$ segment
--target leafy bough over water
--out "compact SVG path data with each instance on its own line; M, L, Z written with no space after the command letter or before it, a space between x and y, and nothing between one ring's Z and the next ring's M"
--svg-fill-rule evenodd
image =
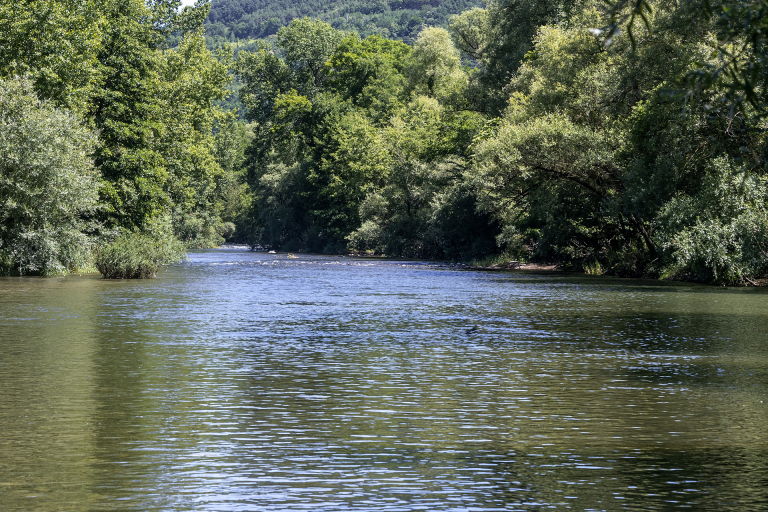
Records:
M154 236L137 233L129 233L119 237L110 243L98 248L95 252L95 264L100 273L107 279L145 279L155 277L160 266L181 261L185 256L185 249L183 244L169 236L165 237Z

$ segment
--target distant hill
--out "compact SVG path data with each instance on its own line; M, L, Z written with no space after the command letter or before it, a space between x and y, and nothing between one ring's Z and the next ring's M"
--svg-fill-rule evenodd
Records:
M276 33L278 29L296 18L308 17L322 19L338 29L357 32L364 36L375 34L409 43L414 40L423 25L446 26L451 15L457 14L476 6L482 6L482 0L378 0L370 1L348 0L213 0L211 10L206 25L206 33L210 42L221 43L265 38Z

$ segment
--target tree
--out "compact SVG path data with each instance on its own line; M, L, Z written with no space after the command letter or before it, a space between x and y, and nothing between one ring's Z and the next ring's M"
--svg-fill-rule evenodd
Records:
M765 127L745 113L710 108L726 86L700 90L683 105L676 97L694 63L715 64L719 58L707 47L714 34L699 26L679 25L686 13L675 6L659 5L635 33L635 41L619 36L607 47L586 29L604 24L609 15L587 1L564 24L540 26L531 49L506 89L511 98L505 114L474 142L474 167L467 177L476 186L482 207L501 223L509 252L527 251L535 258L625 275L663 275L736 282L754 278L767 270L758 257L765 245L764 181Z
M522 63L527 53L532 50L535 36L541 26L558 24L569 19L574 6L577 2L573 0L487 0L486 5L486 13L467 14L454 22L454 38L458 41L468 38L469 44L460 42L457 46L472 51L472 44L481 49L478 73L473 78L472 102L477 109L496 116L503 112L508 98L505 89ZM484 29L488 32L481 35Z
M389 117L405 98L406 88L403 74L411 48L403 43L386 39L375 35L362 39L356 34L350 34L343 39L326 64L326 72L328 76L328 86L346 99L350 99L354 105L366 108L375 119L382 120Z
M191 245L218 243L223 227L220 219L223 175L217 156L213 127L225 117L215 103L226 97L232 53L211 53L206 47L201 27L210 7L208 0L199 0L194 8L179 10L180 0L111 0L104 2L57 0L44 0L37 2L25 1L0 5L0 22L4 22L0 39L0 79L24 73L44 103L37 111L60 106L95 132L99 142L88 149L102 178L91 183L99 193L100 208L80 208L107 238L121 231L138 231L151 236L170 233L173 226L177 235ZM47 272L69 263L55 263L55 249L39 246L36 250L46 263L19 263L19 268ZM72 225L47 226L46 240L75 236ZM27 191L22 172L17 171L6 183ZM61 179L62 194L71 194L73 200L83 195L66 187L81 185ZM16 212L6 227L12 231L25 224ZM16 261L21 253L14 249L9 261ZM16 204L11 197L6 206Z
M157 143L165 130L162 99L164 91L160 79L161 55L157 48L162 42L151 24L151 13L141 0L115 0L104 5L106 22L104 40L98 56L102 80L93 95L92 107L88 114L100 135L100 144L96 154L96 165L101 171L104 179L101 191L101 200L106 206L101 213L101 218L109 228L145 229L171 208L171 199L167 192L170 176Z
M285 62L293 74L292 81L301 94L311 99L321 87L326 77L325 64L341 42L343 34L322 21L304 18L292 21L289 26L281 28L277 34L277 41L285 56Z
M310 211L319 210L317 190L309 185L310 175L323 150L317 142L323 138L328 125L323 119L340 115L347 106L338 96L327 90L328 74L327 62L344 36L326 23L306 18L295 21L278 32L277 49L284 54L282 58L266 45L261 43L256 53L242 52L238 55L237 74L243 82L243 103L246 107L248 119L254 121L254 139L248 152L249 158L247 180L253 192L253 232L250 239L271 247L287 247L293 249L307 246L309 239L319 239ZM308 236L310 229L316 235ZM309 245L323 244L326 240Z
M163 52L160 78L163 85L163 120L165 128L157 144L170 175L170 181L167 190L173 205L172 219L176 236L189 246L204 247L221 244L223 226L219 216L220 208L218 187L225 173L216 157L216 143L213 130L217 123L225 119L226 114L214 105L215 100L228 95L226 88L230 81L228 70L232 53L212 54L206 47L204 38L200 32L193 32L185 35L177 48Z
M394 256L417 257L442 257L453 242L437 235L436 231L448 232L439 228L441 220L435 211L448 212L448 203L455 205L463 201L452 201L440 194L451 195L447 191L457 183L462 163L461 158L454 157L455 148L452 143L456 126L451 125L452 115L437 99L424 96L417 96L399 111L380 132L376 146L382 154L372 161L385 165L379 172L381 176L359 204L360 225L347 237L355 250L365 250ZM474 203L462 205L474 209Z
M450 30L455 44L458 49L476 62L480 62L484 57L487 47L491 42L492 28L490 24L491 22L488 10L476 7L457 15L452 16L449 21Z
M94 135L83 127L75 115L37 98L31 78L0 80L0 274L16 273L21 274L33 273L48 274L70 271L86 266L92 237L86 234L89 225L84 219L92 215L97 206L98 172L94 169L91 157L96 141Z
M21 0L0 3L0 70L0 78L27 76L33 83L38 93L62 106L81 114L87 109L94 86L100 78L96 57L100 49L106 21L100 8L101 3L93 0Z
M229 55L214 55L206 48L201 33L192 31L185 34L176 49L164 49L168 33L181 27L193 28L203 22L196 13L207 11L207 3L176 16L177 0L157 1L147 7L142 0L114 0L104 6L107 25L103 46L98 56L102 81L94 92L90 117L100 135L100 144L96 153L96 163L104 178L100 199L106 204L100 216L107 227L131 230L152 230L156 224L167 222L173 213L179 225L187 214L202 220L202 227L216 240L215 227L219 222L213 199L216 180L222 171L215 160L212 129L220 113L212 102L227 96Z
M431 96L439 99L444 102L459 99L468 80L466 73L462 70L460 54L456 48L447 30L441 28L427 27L419 35L408 58L408 75L412 86L416 93Z
M768 274L768 185L766 177L743 172L743 168L727 158L720 157L709 162L698 188L685 194L677 195L665 204L659 214L660 225L656 236L665 262L662 272L664 276L686 277L708 282L727 284L739 284L761 278Z

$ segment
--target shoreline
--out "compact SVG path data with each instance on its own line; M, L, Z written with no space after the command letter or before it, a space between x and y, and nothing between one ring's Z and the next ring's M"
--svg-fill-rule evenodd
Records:
M393 261L419 261L441 267L461 268L466 270L491 271L521 270L539 272L560 272L565 273L570 272L560 268L558 264L552 263L545 264L541 263L527 263L516 261L511 261L489 265L474 265L470 263L412 258L396 258L379 255L374 255L363 253L345 253L347 254L323 255L328 256L379 259ZM666 282L675 281L733 288L768 288L768 278L753 279L745 278L744 284L721 285L703 282L697 280L676 278L672 279L664 279L646 278ZM250 246L243 244L224 244L216 249L235 250L251 250ZM291 253L279 251L275 254L311 254L309 253ZM269 252L261 247L253 252ZM571 272L588 275L586 272Z
M566 272L556 264L526 263L515 261L509 261L508 263L496 264L488 266L476 265L469 265L470 269L479 270L491 271L496 270L522 270L555 272Z

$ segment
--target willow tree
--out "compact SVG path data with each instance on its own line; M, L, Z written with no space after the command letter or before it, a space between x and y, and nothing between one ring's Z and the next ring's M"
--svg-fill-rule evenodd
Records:
M0 79L0 274L59 273L84 267L88 264L88 252L93 239L88 234L87 218L93 215L97 205L98 173L93 166L91 157L96 141L95 136L81 124L77 116L37 97L32 79Z

